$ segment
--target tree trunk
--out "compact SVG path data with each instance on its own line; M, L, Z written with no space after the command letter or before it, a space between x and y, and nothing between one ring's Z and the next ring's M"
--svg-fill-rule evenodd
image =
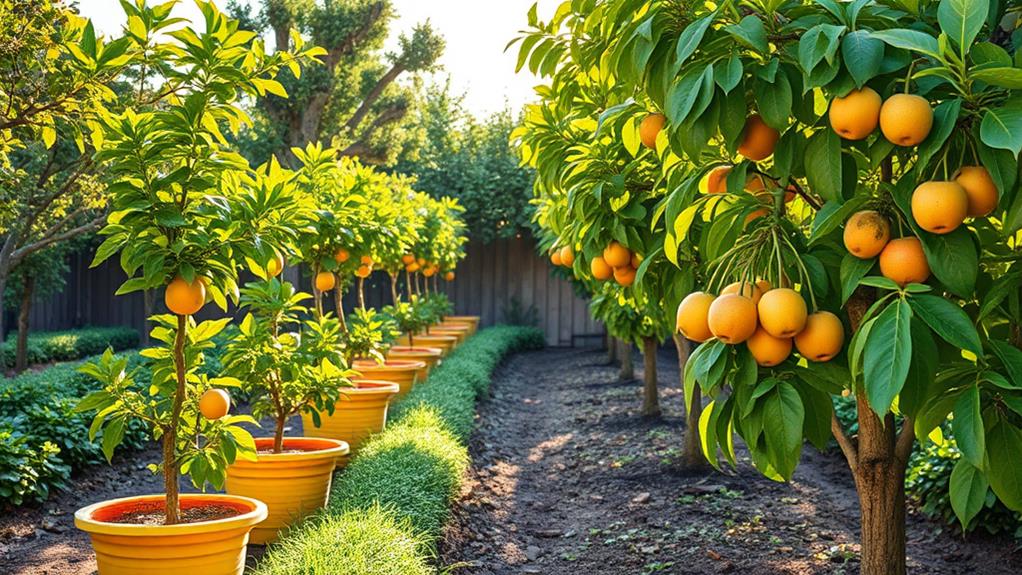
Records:
M278 418L275 423L274 448L274 453L281 453L283 450L283 441L284 431L287 419L288 417L284 416Z
M397 272L392 272L394 273L389 273L392 299L392 304L396 306L400 298L399 297L397 285L399 276Z
M413 294L414 296L414 291L413 289L411 272L406 270L405 278L406 276L405 287L406 291L409 298L409 300Z
M612 365L618 361L618 348L616 339L608 332L606 335L605 341L607 349L608 364Z
M618 340L618 352L621 364L619 374L619 379L625 381L634 379L634 372L632 352L632 343L624 340Z
M322 297L322 293L316 286L314 277L312 289L314 298L314 308L315 316L317 320L321 319L323 315Z
M659 417L661 413L658 394L657 357L658 341L652 337L645 337L643 340L644 381L643 390L643 402L642 415L648 417Z
M347 333L348 329L343 305L343 292L340 286L337 286L334 291L334 296L335 312L339 321L341 328L344 333Z
M143 291L144 320L144 325L140 339L142 347L148 347L150 344L150 338L149 319L154 313L156 291L151 289Z
M686 429L684 434L680 461L683 468L692 470L707 467L708 463L702 451L699 430L699 421L703 408L702 403L701 390L697 384L694 389L691 404L685 406ZM690 344L682 335L675 333L673 338L677 352L680 377L683 388L684 386L684 374L690 351Z
M8 233L4 242L0 247L0 348L5 341L5 314L6 310L4 296L10 272L11 263L10 258L14 248L14 237L16 232ZM0 352L0 373L6 369L4 358L4 354Z
M165 524L170 525L179 523L180 519L179 490L179 472L176 451L177 433L186 394L186 370L184 350L188 320L188 316L179 315L174 347L174 359L177 384L173 399L171 417L163 436L163 469L166 499L165 504Z
M362 311L366 311L366 306L364 292L364 288L365 278L360 277L358 283L358 299L360 307Z
M19 373L24 371L28 367L27 346L27 342L29 330L29 320L34 290L34 277L30 276L25 278L18 318L18 329L15 359L15 372Z

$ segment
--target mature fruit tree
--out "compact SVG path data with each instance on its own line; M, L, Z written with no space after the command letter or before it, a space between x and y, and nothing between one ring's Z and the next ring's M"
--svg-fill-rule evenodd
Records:
M1022 226L1018 157L1022 144L1022 55L1018 52L1019 6L983 0L727 1L716 4L647 0L575 0L561 4L551 22L539 22L533 10L520 61L553 78L546 105L536 111L550 127L542 141L528 142L542 185L579 197L587 190L570 188L571 178L592 178L604 168L606 182L628 182L629 173L595 166L569 171L542 168L604 138L644 141L660 164L661 209L642 219L647 230L666 226L662 254L695 280L677 311L678 329L691 340L703 341L685 366L686 399L700 390L711 399L700 417L701 442L711 462L734 461L733 433L745 440L756 467L768 477L786 481L796 469L804 438L821 448L836 438L855 478L862 516L862 572L871 575L905 573L904 471L915 440L942 442L940 430L948 417L961 453L950 482L950 500L959 519L966 525L992 494L1010 508L1022 511L1022 341L1018 301L1022 282L1014 236ZM573 213L591 220L588 235L604 233L613 223L596 216L629 204L627 186ZM834 416L831 396L844 393L856 397L859 434L851 438ZM618 96L589 102L597 86L612 76Z

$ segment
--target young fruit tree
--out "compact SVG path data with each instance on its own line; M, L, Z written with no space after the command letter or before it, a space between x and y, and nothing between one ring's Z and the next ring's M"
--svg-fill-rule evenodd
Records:
M862 574L884 575L905 573L905 466L916 441L943 442L941 428L948 419L961 453L951 478L949 496L958 518L966 525L993 495L1011 509L1022 510L1022 331L1018 303L1022 279L1015 237L1022 224L1018 158L1022 145L1022 63L1019 6L983 0L810 2L726 1L716 4L623 0L586 0L563 3L550 23L539 22L533 10L520 61L554 78L557 98L538 110L556 133L531 146L542 187L560 183L544 178L543 166L563 162L563 150L609 137L605 127L625 115L620 138L654 147L661 166L662 208L645 220L649 228L665 224L664 257L692 273L694 282L678 309L678 328L691 340L702 341L685 366L686 400L699 391L711 398L699 420L703 448L711 463L736 462L733 433L744 439L756 468L775 480L791 479L805 438L821 449L835 438L854 477L861 508ZM631 101L597 100L586 139L556 112L578 105L608 76ZM855 397L859 433L851 437L835 417L831 398L844 394ZM584 213L621 205L621 195L603 198ZM568 173L583 178L607 168L595 163Z

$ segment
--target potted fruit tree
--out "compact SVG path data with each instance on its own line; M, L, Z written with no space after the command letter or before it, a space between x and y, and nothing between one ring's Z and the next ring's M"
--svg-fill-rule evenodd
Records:
M301 304L312 295L297 292L290 283L271 278L265 281L251 282L241 289L240 304L248 312L240 323L238 331L228 343L222 361L228 374L237 378L249 398L252 414L257 420L272 419L274 436L254 439L257 452L254 460L237 460L227 468L226 493L254 498L267 504L269 517L252 531L251 543L264 544L276 539L278 531L325 505L328 499L333 472L338 461L348 453L348 444L339 440L304 436L291 438L284 436L287 421L301 413L308 413L315 423L321 410L331 414L344 388L352 386L341 355L343 333L337 318L327 316L301 321L308 310Z
M278 52L269 56L253 33L241 31L211 3L199 3L207 28L203 31L183 29L166 34L172 44L162 48L156 92L168 95L154 110L133 110L103 119L96 158L115 182L107 189L113 205L94 266L118 253L128 279L117 293L165 287L165 303L172 314L155 316L152 338L163 345L144 350L152 381L139 381L139 372L126 373L124 361L109 354L82 369L103 384L103 389L84 398L77 409L97 412L91 433L103 432L103 449L109 457L121 439L128 420L142 419L162 444L162 461L151 468L163 472L165 493L97 503L76 511L76 525L91 535L100 573L191 572L241 573L249 530L266 517L266 505L253 499L229 495L179 494L179 476L186 473L196 487L223 486L227 467L239 457L252 458L256 452L251 436L239 424L253 421L249 416L229 416L229 397L221 388L237 384L233 378L211 377L201 371L204 351L213 347L212 339L229 320L197 322L192 317L210 298L222 308L236 291L238 266L246 261L269 262L293 232L288 220L297 203L285 193L269 194L277 182L259 182L275 176L249 173L246 160L226 147L221 130L239 126L244 114L234 104L239 94L284 93L273 78L283 66L299 67L323 51L296 46L296 53Z
M420 361L425 363L425 367L420 370L417 377L418 381L424 381L431 369L437 365L443 356L443 348L416 346L414 336L410 335L410 342L408 346L398 345L392 345L387 348L386 353L387 360L405 360ZM393 321L399 331L407 334L414 334L424 327L425 320L416 307L417 296L412 296L408 302L399 301L394 305L385 307L382 312Z

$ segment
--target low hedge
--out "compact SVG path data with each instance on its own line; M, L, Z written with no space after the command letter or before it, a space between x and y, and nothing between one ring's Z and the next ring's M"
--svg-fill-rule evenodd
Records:
M272 546L256 568L255 575L324 575L342 573L349 575L415 575L431 573L436 541L449 517L451 503L457 496L469 459L466 445L473 426L476 399L488 390L493 370L506 355L520 350L541 348L544 344L543 334L536 328L502 326L483 330L454 351L428 378L394 406L386 430L370 439L333 485L329 507L292 530Z
M134 348L139 345L139 331L128 327L90 327L65 331L29 333L27 347L28 364L39 364L57 361L73 361L100 354L109 346L118 351ZM3 344L0 344L0 356L3 365L12 366L15 360L16 334L11 333Z

